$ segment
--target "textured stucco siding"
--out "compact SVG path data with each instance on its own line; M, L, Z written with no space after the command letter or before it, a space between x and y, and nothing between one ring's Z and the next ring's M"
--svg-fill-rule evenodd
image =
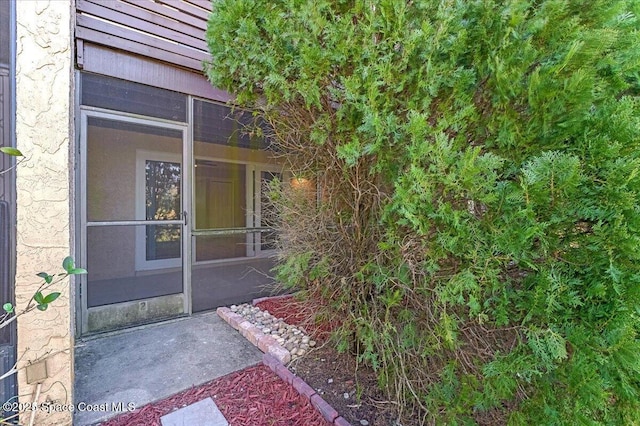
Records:
M71 19L73 1L17 1L16 122L17 146L29 159L17 168L17 253L16 304L18 308L25 306L39 285L36 272L61 272L61 260L71 253L70 166L69 149L72 138L71 114L72 76ZM43 357L47 357L48 378L43 384L39 402L54 401L64 404L72 402L73 383L72 291L69 280L57 286L63 295L44 312L35 311L18 318L18 357L22 366ZM35 425L71 425L71 414L67 411L50 414L38 412ZM35 386L26 384L26 372L22 369L18 375L20 402L32 402L35 395ZM28 423L28 415L21 421Z

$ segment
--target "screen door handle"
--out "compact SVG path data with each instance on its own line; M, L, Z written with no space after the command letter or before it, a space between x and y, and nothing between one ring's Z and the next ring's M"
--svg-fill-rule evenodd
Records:
M185 211L183 211L183 215L184 225L187 226L188 224L188 213Z

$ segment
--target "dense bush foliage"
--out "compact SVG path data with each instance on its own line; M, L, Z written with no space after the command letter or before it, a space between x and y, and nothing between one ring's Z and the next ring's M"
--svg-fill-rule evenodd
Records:
M273 194L281 213L282 280L327 303L330 314L344 319L337 344L378 370L381 384L397 399L409 424L639 424L640 408L640 2L611 0L467 1L312 1L218 0L206 31L212 59L205 67L212 84L237 94L237 104L253 108L271 124L276 151L285 155L298 182ZM299 190L301 182L317 184L318 196Z

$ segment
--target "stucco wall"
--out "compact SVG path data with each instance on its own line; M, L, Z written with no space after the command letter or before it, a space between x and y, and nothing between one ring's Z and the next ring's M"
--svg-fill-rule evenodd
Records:
M60 272L62 259L71 253L70 216L70 170L69 147L71 139L70 101L73 87L71 68L71 13L73 1L17 1L16 126L17 146L29 159L17 168L17 255L16 304L19 308L25 306L39 284L36 272ZM21 366L46 356L48 378L43 384L39 402L50 400L70 404L73 394L71 303L73 292L68 281L59 286L63 295L44 312L35 311L18 318L18 356ZM71 414L67 411L50 414L38 412L35 425L71 425ZM20 402L32 402L35 395L35 386L26 384L26 372L22 369L18 375ZM22 422L28 423L28 412Z

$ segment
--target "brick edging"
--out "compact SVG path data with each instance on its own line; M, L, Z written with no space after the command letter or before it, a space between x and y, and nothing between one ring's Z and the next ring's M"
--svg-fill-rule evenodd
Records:
M305 382L299 377L294 375L284 364L288 363L291 359L291 355L289 351L283 347L270 335L265 334L250 322L237 313L233 312L227 307L219 307L216 311L220 317L250 342L264 352L262 363L267 366L284 381L292 385L298 393L308 399L313 407L330 423L336 426L352 426L343 417L339 416L338 412L325 401Z
M291 355L289 351L282 346L270 335L265 334L253 324L238 314L225 307L219 307L216 311L218 315L232 327L238 331L244 337L255 346L257 346L262 352L270 354L282 363L285 364L291 361Z
M267 353L264 353L262 363L267 366L285 382L291 384L298 393L310 401L311 405L321 414L326 421L336 426L351 426L351 424L345 419L330 405L310 386L299 377L294 374L283 364L276 358Z

